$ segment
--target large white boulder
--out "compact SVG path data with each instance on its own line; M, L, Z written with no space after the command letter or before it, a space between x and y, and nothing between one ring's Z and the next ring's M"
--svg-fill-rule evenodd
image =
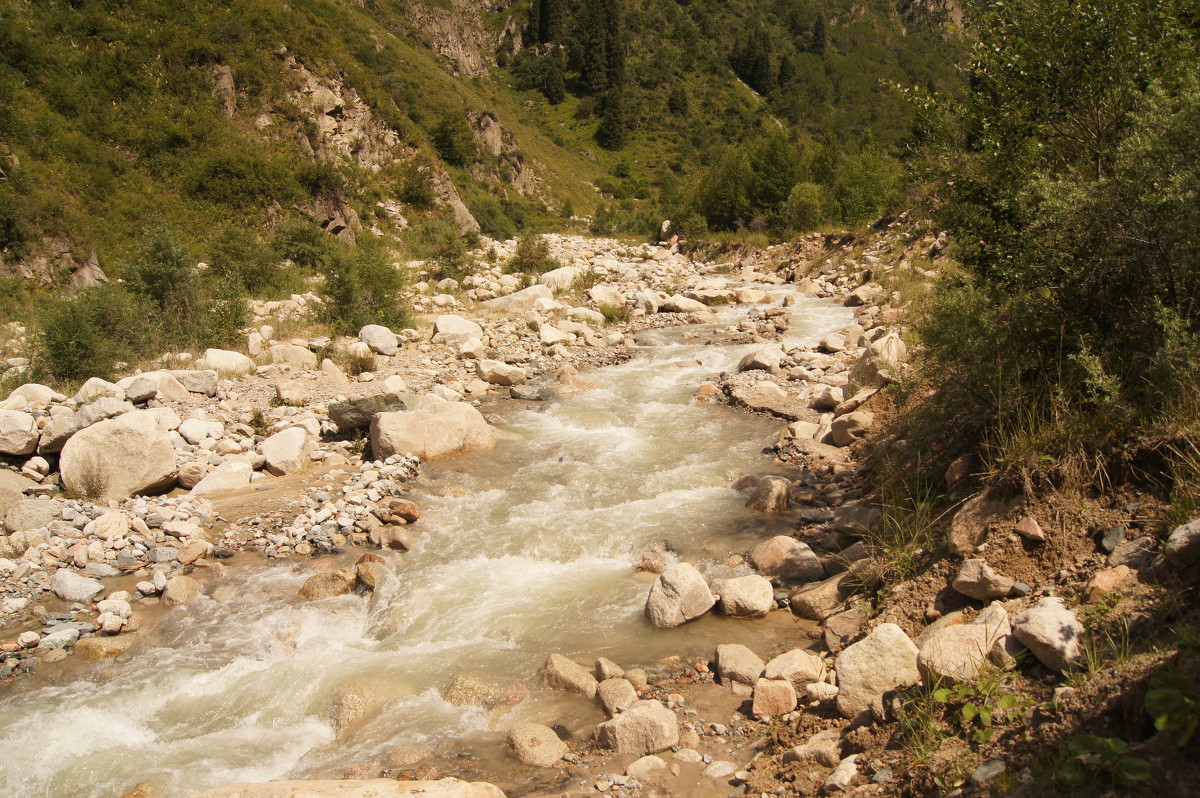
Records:
M679 563L665 570L658 578L650 590L645 607L645 613L652 625L661 628L675 627L704 614L717 602L701 574L690 563Z
M490 384L505 386L522 385L528 378L526 371L520 367L495 360L483 359L476 363L477 376L482 380Z
M233 376L252 373L255 369L255 362L248 356L237 351L210 348L205 351L203 356L196 364L198 369L207 370L213 370L224 376Z
M200 480L191 490L191 496L201 496L219 491L232 490L250 485L253 469L248 462L230 460L222 463Z
M1017 640L1029 648L1041 663L1051 670L1065 671L1077 666L1083 657L1082 639L1085 630L1074 612L1066 608L1061 597L1044 597L1035 606L1012 619L1012 631Z
M549 286L537 284L505 296L483 302L483 307L513 315L522 314L534 309L539 300L544 299L553 300L553 292Z
M868 708L873 700L885 692L901 687L914 685L921 679L917 666L918 649L898 625L891 623L883 623L861 640L849 646L838 655L835 665L838 689L837 706L843 716L852 718Z
M359 340L366 345L375 353L386 356L392 356L398 352L400 340L398 336L386 326L370 324L363 327L358 334Z
M471 338L482 340L484 336L482 327L477 323L453 314L446 314L437 317L434 323L434 333L432 339L433 343L444 343L456 349Z
M300 470L306 463L309 438L306 430L299 426L286 429L267 438L262 444L262 453L265 460L265 468L274 475L281 476Z
M32 454L38 446L39 434L34 417L28 413L17 410L0 410L0 454L21 456Z
M412 454L428 460L492 447L495 442L495 432L477 409L463 402L435 402L419 409L407 412L382 412L373 416L370 425L370 439L373 456L378 459L385 459L395 454Z
M658 701L641 701L616 717L599 725L596 731L597 740L602 747L613 749L620 753L636 754L640 756L660 752L679 743L678 720L674 713Z
M169 489L175 484L178 468L174 450L167 433L178 427L180 420L174 412L164 408L131 412L101 421L74 434L64 446L60 458L60 469L64 487L73 493L95 499L123 499L136 494L161 492Z

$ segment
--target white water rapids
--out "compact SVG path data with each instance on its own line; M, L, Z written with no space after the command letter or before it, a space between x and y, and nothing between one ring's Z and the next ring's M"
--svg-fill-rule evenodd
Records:
M668 541L677 555L713 577L747 572L723 565L727 557L776 532L762 516L752 516L726 481L730 470L770 471L763 449L783 424L693 401L700 380L731 369L753 347L688 346L679 328L642 334L643 354L626 364L581 374L599 387L571 398L519 405L507 414L497 448L425 467L445 497L417 497L425 509L412 553L385 553L396 577L373 593L302 603L295 596L309 572L291 561L237 569L208 589L221 588L221 602L207 596L165 613L150 635L115 663L89 665L56 683L15 691L0 701L0 793L11 798L115 797L146 781L171 798L230 782L337 775L348 762L385 761L398 745L459 750L470 739L498 741L514 717L536 715L541 700L532 678L550 651L587 661L604 655L626 667L761 634L760 622L707 618L674 630L653 630L641 615L650 580L631 568L646 547ZM530 700L492 710L451 705L440 693L459 674L497 685L531 684ZM848 310L801 296L788 335L808 344L852 321ZM354 683L389 700L336 742L330 707L336 690ZM737 322L745 308L722 309L722 323Z

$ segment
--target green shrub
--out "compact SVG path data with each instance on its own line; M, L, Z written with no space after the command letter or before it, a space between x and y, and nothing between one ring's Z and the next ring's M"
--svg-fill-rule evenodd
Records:
M261 153L248 147L216 150L198 159L185 177L183 183L184 189L192 196L233 208L260 207L273 202L282 204L300 199L304 195L296 179L286 170Z
M125 265L124 272L132 289L147 296L157 304L160 310L188 303L193 284L192 266L195 262L176 231L168 227L161 226L150 229L132 260Z
M274 229L271 246L279 256L308 269L318 270L332 254L338 245L337 241L313 222L306 220L295 219L282 222Z
M269 243L260 241L251 233L242 227L231 225L225 228L215 241L210 245L209 264L212 273L219 278L232 281L253 297L267 299L279 299L304 290L304 280L297 270L282 267L279 252Z
M802 182L795 185L788 196L784 216L787 227L794 230L805 232L816 229L824 219L825 198L824 191L821 186L808 182Z
M412 311L400 296L404 278L388 259L386 251L375 241L367 239L354 249L342 248L335 250L325 265L325 280L323 292L326 302L323 312L324 318L338 334L355 335L366 324L379 324L395 329L412 326Z
M528 234L519 239L514 256L504 267L505 272L512 273L541 274L561 267L561 263L555 259L550 257L548 241L542 236L535 234Z
M130 361L145 356L158 341L155 304L147 297L134 292L117 283L110 283L90 289L76 296L53 299L42 305L37 312L33 362L34 372L38 379L61 384L75 382L94 376L109 379L114 376L114 364L120 361Z

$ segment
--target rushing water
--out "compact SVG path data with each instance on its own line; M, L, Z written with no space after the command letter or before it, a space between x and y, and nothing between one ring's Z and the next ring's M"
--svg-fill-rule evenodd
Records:
M505 689L529 683L549 651L587 660L603 655L625 666L761 635L763 623L709 617L675 630L652 630L641 614L650 579L631 568L648 546L662 545L714 577L743 573L724 560L774 532L762 517L752 517L726 479L733 469L770 469L762 451L781 424L692 401L700 380L733 368L750 347L704 347L685 344L686 329L643 334L643 357L581 375L598 386L575 397L523 406L507 414L496 449L431 465L427 470L444 495L425 497L417 548L405 555L386 553L395 576L367 596L350 595L306 605L294 597L309 572L289 563L243 568L213 586L222 600L205 597L165 613L150 635L117 663L84 667L75 679L18 693L0 702L0 792L11 798L117 796L147 780L171 798L232 781L337 775L346 763L385 759L396 746L451 747L471 739L496 740L513 718L553 711L537 692L515 709L503 700L497 709L453 706L441 694L455 676L468 676ZM851 322L847 310L801 297L789 335L808 343ZM388 700L336 739L330 704L346 684ZM737 320L745 309L723 310L723 323Z

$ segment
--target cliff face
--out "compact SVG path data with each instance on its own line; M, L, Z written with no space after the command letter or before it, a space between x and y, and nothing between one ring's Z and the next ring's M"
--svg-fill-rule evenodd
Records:
M511 40L515 49L520 51L522 44L521 24L510 11L512 3L505 0L490 3L485 0L450 0L448 7L410 3L407 8L410 23L425 38L432 49L447 59L453 74L465 77L484 76L495 63L495 54L506 37ZM499 31L488 29L484 15L489 12L507 17Z

